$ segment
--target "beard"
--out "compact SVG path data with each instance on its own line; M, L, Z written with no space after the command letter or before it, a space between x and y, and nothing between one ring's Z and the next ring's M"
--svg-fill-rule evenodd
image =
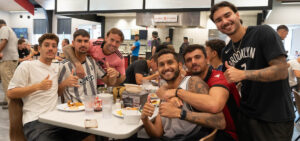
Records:
M171 82L175 81L178 77L180 73L179 66L177 70L176 69L174 73L175 73L173 77L169 79L166 79L162 74L161 77L169 83L170 82Z
M196 71L198 72L191 72L193 76L194 75L199 75L203 72L199 71Z

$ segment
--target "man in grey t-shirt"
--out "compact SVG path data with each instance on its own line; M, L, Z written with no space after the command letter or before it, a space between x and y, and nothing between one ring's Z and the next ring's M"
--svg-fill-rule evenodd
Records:
M9 82L13 75L18 63L18 53L17 44L18 38L17 38L15 33L14 32L10 27L6 26L6 22L4 20L0 19L0 76L2 80L2 84L5 96L5 97L3 102L0 102L0 105L3 106L2 109L7 109L7 104L8 98L7 100L6 94Z

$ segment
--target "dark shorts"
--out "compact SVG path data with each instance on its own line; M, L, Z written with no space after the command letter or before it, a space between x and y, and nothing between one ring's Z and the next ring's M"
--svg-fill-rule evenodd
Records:
M293 121L283 122L268 122L251 118L241 113L239 113L238 118L237 132L240 141L291 141L293 133L294 125Z
M69 129L53 126L48 124L42 123L36 120L25 124L23 129L25 137L26 137L27 141L70 141L80 141L82 140L90 134L86 133L85 133Z
M132 63L137 60L138 60L138 56L132 56L131 59L132 59L131 63Z

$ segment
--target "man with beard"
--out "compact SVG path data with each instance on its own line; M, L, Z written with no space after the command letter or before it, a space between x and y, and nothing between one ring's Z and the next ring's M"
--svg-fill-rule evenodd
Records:
M38 119L39 115L56 109L58 97L57 90L58 92L58 77L59 67L57 63L52 63L52 61L55 57L57 50L57 46L59 41L58 37L54 34L43 34L39 39L39 50L41 55L39 60L30 61L26 61L20 64L16 70L13 77L10 82L7 93L7 95L10 99L14 99L9 103L10 119L19 118L15 116L20 113L14 113L11 108L13 100L21 98L23 102L23 110L19 112L23 112L23 119L22 119L24 127L23 131L27 141L56 141L69 140L80 141L89 134L68 129L62 128L39 122ZM18 138L17 136L12 138Z
M237 117L236 114L238 109L239 103L239 95L237 90L234 84L227 82L222 72L214 70L208 65L208 60L206 52L204 47L200 45L190 45L185 49L184 56L185 64L188 69L188 73L199 77L207 83L210 89L208 95L204 95L184 90L185 89L169 89L166 91L158 93L158 96L164 99L169 99L175 97L177 97L183 101L184 101L192 106L196 109L200 111L206 112L213 113L223 112L226 122L226 126L225 130L219 130L216 137L216 140L238 140L236 132L235 122Z
M90 46L88 52L104 70L110 67L113 74L117 76L118 80L115 86L119 85L121 83L125 80L125 68L124 59L122 55L119 51L118 49L121 43L123 42L124 38L123 32L116 28L112 28L112 29L108 31L106 36L105 41L102 45L103 46ZM71 45L69 46L65 46L63 49L65 57L69 59L75 66L76 70L76 75L81 78L85 78L85 72L82 65L78 59L76 57L74 53L74 50ZM103 86L104 84L100 79L98 82L98 86Z
M156 117L153 124L149 118L147 117L151 117L154 111L155 107L148 102L144 105L141 117L146 131L150 137L155 138L159 138L162 140L199 140L201 137L200 126L210 127L211 128L224 129L225 125L224 115L220 113L215 114L198 112L194 112L194 107L188 104L184 101L169 100L166 102L162 102L159 107L159 113ZM178 54L173 51L168 49L165 49L160 51L157 55L156 61L158 66L158 70L160 75L162 79L166 80L169 88L180 88L204 94L208 92L208 86L198 77L185 77L180 75L180 70L182 66L179 62L179 58Z
M230 82L242 82L241 93L241 103L239 115L238 114L239 126L238 130L240 140L247 141L252 141L281 140L290 141L293 133L294 119L294 113L288 81L288 65L286 61L286 54L281 39L275 31L269 25L252 26L246 27L241 25L239 13L234 5L228 2L219 2L211 8L211 13L210 18L216 25L219 31L229 36L231 40L223 50L222 55L222 60L227 69L225 73L226 79Z
M61 70L59 77L59 94L63 93L65 98L74 102L76 101L81 102L84 100L84 95L97 95L97 83L96 78L100 79L108 85L114 85L118 81L117 76L109 66L107 63L107 73L99 66L97 65L95 60L88 56L87 55L88 50L90 45L90 36L88 32L82 29L80 29L73 33L73 38L72 45L74 48L76 58L78 59L84 68L86 76L81 79L74 75L74 70L75 66L70 62L65 62Z

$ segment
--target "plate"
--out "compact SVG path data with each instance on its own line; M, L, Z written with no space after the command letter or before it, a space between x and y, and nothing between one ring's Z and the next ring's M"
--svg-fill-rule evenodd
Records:
M117 109L112 112L113 115L118 117L123 118L124 116L122 112L122 109Z
M63 104L57 105L56 107L58 110L70 112L82 111L86 108L83 106L79 106L75 108L72 108L68 107L67 103L65 103Z

